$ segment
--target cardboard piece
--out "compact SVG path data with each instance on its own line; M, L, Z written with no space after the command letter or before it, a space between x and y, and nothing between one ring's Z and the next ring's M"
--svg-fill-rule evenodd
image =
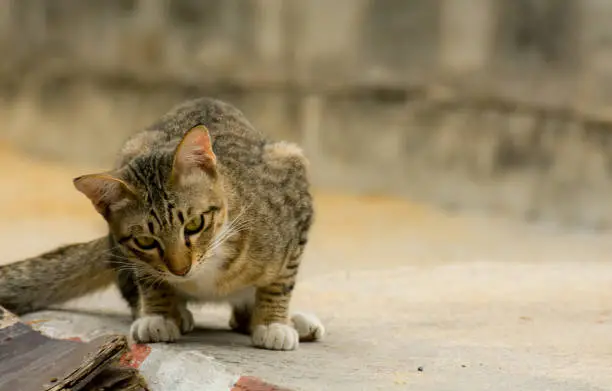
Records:
M72 340L61 340L50 338L34 330L4 308L0 307L0 391L95 391L99 390L112 391L148 391L147 386L137 369L120 363L121 357L128 352L128 343L124 336L113 335L100 337L86 343Z

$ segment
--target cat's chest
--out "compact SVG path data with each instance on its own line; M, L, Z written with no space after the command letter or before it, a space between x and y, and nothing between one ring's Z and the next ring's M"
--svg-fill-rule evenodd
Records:
M217 282L221 271L221 266L223 262L222 258L218 256L213 256L200 266L193 276L191 276L183 281L177 282L173 284L177 290L186 296L196 300L207 301L211 301L221 299L218 290Z

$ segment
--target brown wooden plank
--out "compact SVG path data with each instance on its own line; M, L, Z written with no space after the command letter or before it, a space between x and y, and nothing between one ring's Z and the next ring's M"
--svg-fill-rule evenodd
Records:
M137 369L123 366L115 364L115 365L105 369L88 385L87 391L147 391L148 389L144 380L140 375Z
M0 307L0 391L46 391L112 389L115 385L123 390L146 390L146 385L136 370L129 368L121 368L117 366L120 358L128 349L127 340L122 336L105 336L86 343L49 338L34 330L4 309Z

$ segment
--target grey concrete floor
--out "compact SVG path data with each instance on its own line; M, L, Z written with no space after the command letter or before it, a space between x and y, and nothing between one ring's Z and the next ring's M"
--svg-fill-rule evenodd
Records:
M381 198L360 198L319 192L316 196L318 216L294 300L294 309L316 312L326 325L329 334L323 343L302 344L296 352L272 352L250 348L248 338L227 332L227 310L222 308L194 307L200 329L177 345L177 349L196 350L209 354L233 372L253 375L302 391L345 390L534 390L612 390L612 239L612 234L564 231L547 225L529 225L491 217L463 214L449 215L428 206ZM104 232L103 225L84 199L71 188L70 178L83 172L75 168L50 166L28 161L6 151L0 154L2 193L0 197L0 246L4 251L3 263L38 253L60 244L92 238ZM103 331L126 331L129 326L125 308L114 289L71 303L69 307L89 310L77 318L62 311L31 315L31 319L54 317L56 321L83 319L70 327L99 328Z

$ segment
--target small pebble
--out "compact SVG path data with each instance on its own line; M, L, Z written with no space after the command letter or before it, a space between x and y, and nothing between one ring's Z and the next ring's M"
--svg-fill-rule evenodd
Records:
M54 377L50 379L50 382L54 383L58 381L58 378Z
M464 364L463 364L460 366L464 368L467 366Z
M420 366L416 369L420 372L423 372L424 370L425 369L421 366Z

